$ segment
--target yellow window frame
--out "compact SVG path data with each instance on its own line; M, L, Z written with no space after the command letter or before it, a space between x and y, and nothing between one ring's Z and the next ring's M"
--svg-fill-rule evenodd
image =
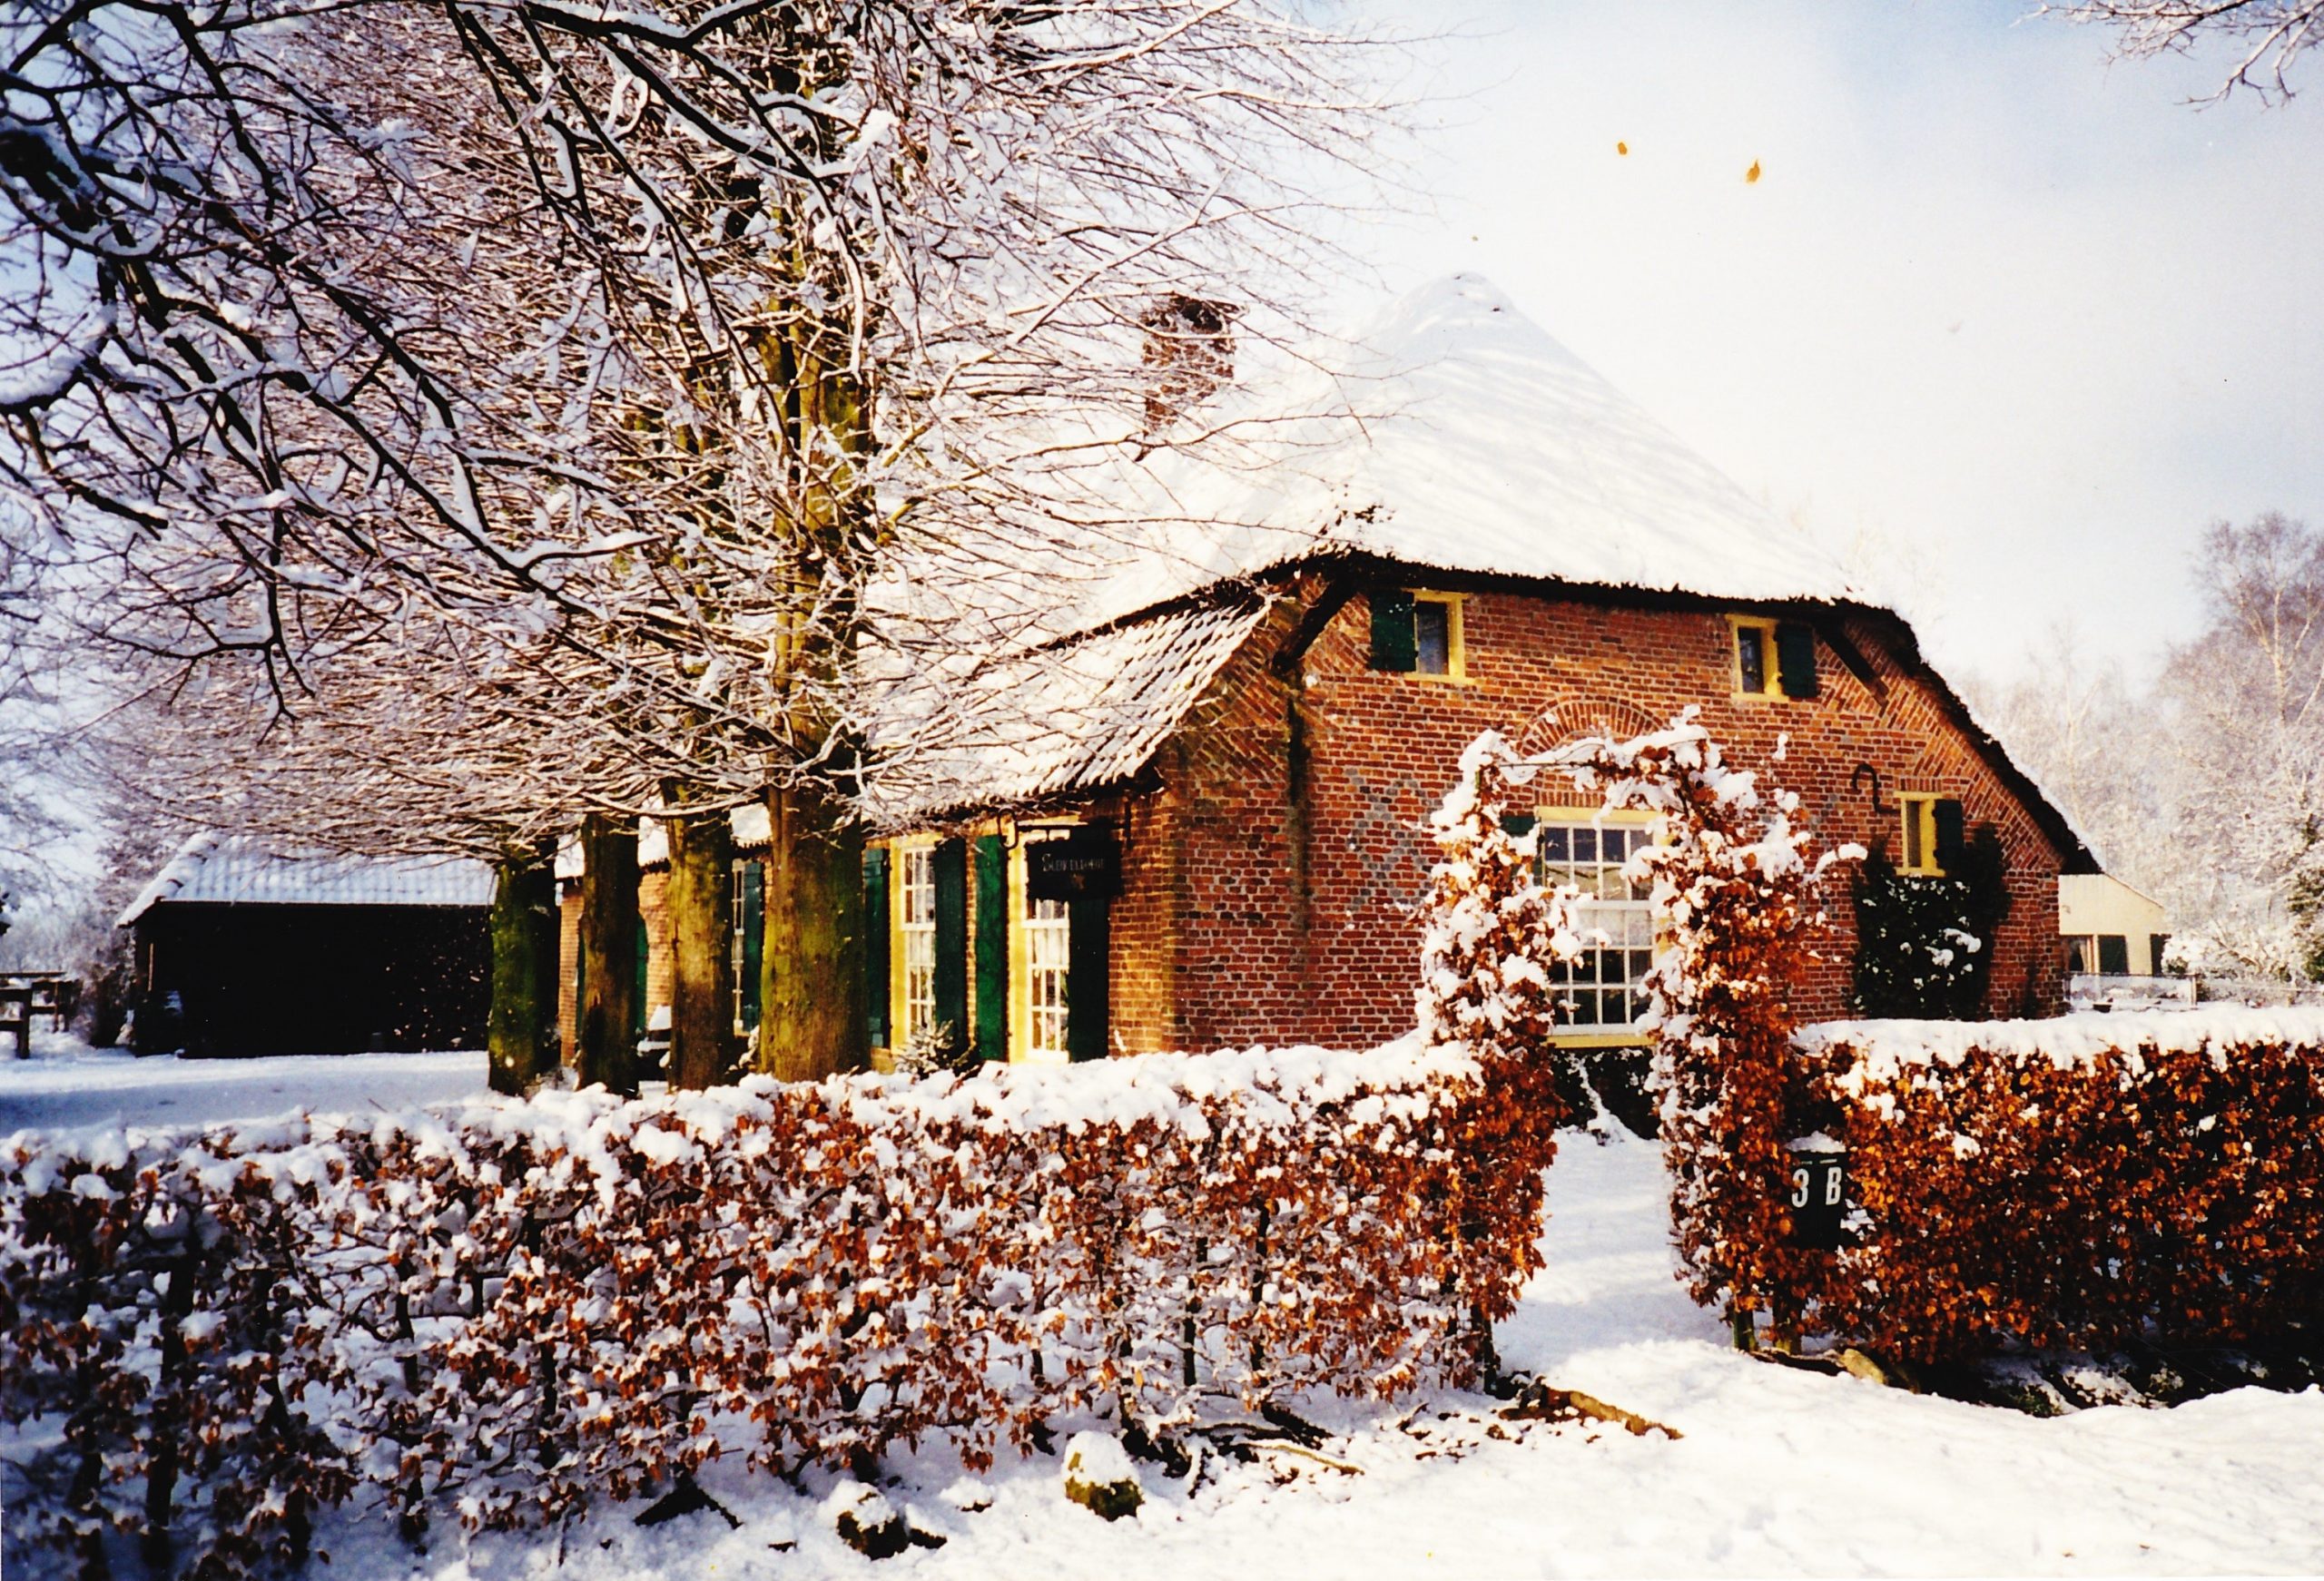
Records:
M1446 610L1446 669L1440 673L1424 672L1417 668L1418 638L1416 622L1414 638L1415 667L1410 673L1413 679L1443 683L1465 683L1468 680L1465 659L1464 608L1467 594L1413 588L1405 590L1413 599L1416 612L1422 604L1442 606Z
M1777 621L1770 617L1730 614L1727 617L1729 630L1730 683L1733 696L1738 700L1783 699L1777 641ZM1744 631L1755 631L1758 635L1761 655L1761 688L1756 691L1747 689L1742 661Z
M1642 827L1653 824L1659 816L1653 812L1570 804L1540 804L1531 809L1538 828L1541 823L1553 821L1569 827L1579 825ZM1552 1046L1577 1049L1649 1046L1649 1039L1634 1028L1552 1033L1550 1040ZM1657 913L1654 938L1658 949L1668 940L1661 916Z
M1070 1062L1069 1051L1036 1049L1032 1041L1033 1026L1031 940L1028 928L1027 852L1027 832L1048 838L1063 838L1049 831L1059 826L1046 825L1037 830L1014 830L1009 853L1007 892L1008 898L1009 1000L1008 1054L1011 1064L1061 1065Z
M1935 793L1905 793L1898 796L1902 840L1896 867L1899 872L1917 876L1943 877L1945 871L1937 860L1935 809L1941 797Z
M890 997L889 1047L891 1054L901 1052L909 1046L911 1036L909 1017L909 970L905 941L904 902L907 851L932 851L940 837L931 833L892 838L888 843Z

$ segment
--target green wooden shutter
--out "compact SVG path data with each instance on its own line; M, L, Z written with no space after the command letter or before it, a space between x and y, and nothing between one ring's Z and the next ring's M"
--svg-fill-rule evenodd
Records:
M1071 1061L1104 1059L1108 1054L1109 1009L1110 902L1103 897L1069 901L1067 997L1067 1048Z
M761 982L763 961L763 869L757 859L748 859L742 864L743 902L743 952L740 994L743 1024L746 1031L759 1026L762 1015Z
M2098 970L2101 975L2122 976L2129 975L2127 936L2100 935L2098 938Z
M966 888L967 842L960 838L940 841L933 853L934 955L932 987L936 1025L964 1043L970 1033L967 999L967 925Z
M1807 700L1818 695L1819 687L1816 659L1816 640L1813 628L1805 623L1780 622L1776 628L1779 687L1786 697Z
M1007 1019L1009 938L1006 847L1000 835L985 835L975 841L975 902L974 936L976 944L975 1046L980 1059L1002 1062L1009 1056Z
M2159 933L2149 936L2150 948L2150 975L2164 975L2166 971L2165 955L2171 935Z
M869 1041L876 1046L890 1046L891 973L889 851L882 848L870 848L863 852L864 930L863 952Z
M1378 672L1413 673L1417 665L1417 642L1413 596L1407 591L1384 587L1374 591L1369 597L1371 614L1371 667Z
M1934 803L1932 813L1936 866L1945 873L1957 875L1965 864L1965 813L1962 802L1954 799L1939 799Z

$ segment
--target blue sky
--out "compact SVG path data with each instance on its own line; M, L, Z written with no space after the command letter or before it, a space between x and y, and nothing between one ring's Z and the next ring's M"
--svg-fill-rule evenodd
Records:
M2010 673L2058 620L2142 679L2200 620L2191 549L2207 522L2278 507L2323 526L2324 207L2316 161L2324 146L2324 54L2308 93L2270 109L2249 95L2204 110L2186 103L2220 80L2218 57L2113 63L2107 34L2026 15L2020 5L1626 5L1379 0L1356 10L1443 35L1427 47L1419 217L1378 228L1363 246L1393 290L1461 268L1485 272L1557 336L1755 493L1865 565L1876 591L1912 616L1946 668Z

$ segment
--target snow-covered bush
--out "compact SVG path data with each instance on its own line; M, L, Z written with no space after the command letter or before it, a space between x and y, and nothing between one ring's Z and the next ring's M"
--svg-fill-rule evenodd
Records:
M1993 943L2011 907L2004 853L1993 825L1980 823L1944 875L1902 872L1881 849L1870 851L1856 874L1852 887L1857 935L1852 997L1855 1012L1866 1017L1918 1016L1972 1019L1983 1013L1993 966Z
M1454 1222L1482 1078L1472 1056L1416 1042L1359 1055L1294 1050L1145 1056L1053 1071L990 1067L970 1077L857 1076L617 1103L597 1089L203 1135L13 1136L0 1145L0 1416L64 1428L10 1488L31 1528L69 1547L107 1526L191 1539L204 1574L232 1575L302 1552L313 1511L368 1488L417 1529L447 1510L472 1527L527 1525L665 1485L724 1450L786 1474L815 1462L862 1476L892 1449L938 1437L980 1466L1003 1443L1029 1449L1053 1418L1092 1411L1160 1431L1208 1392L1258 1402L1288 1389L1382 1396L1474 1374L1466 1310L1505 1311L1529 1268L1534 1224L1496 1218L1464 1243Z
M1574 894L1545 890L1536 880L1530 816L1512 811L1512 772L1527 773L1498 732L1485 732L1462 753L1459 781L1431 820L1439 859L1433 869L1415 1010L1422 1034L1431 1044L1458 1050L1475 1061L1482 1078L1475 1100L1463 1119L1456 1212L1462 1248L1483 1261L1462 1272L1476 1296L1472 1315L1482 1363L1492 1366L1491 1324L1512 1311L1522 1280L1509 1280L1494 1261L1514 1250L1523 1276L1541 1266L1535 1242L1544 1209L1543 1172L1554 1162L1557 1129L1569 1116L1558 1086L1552 1043L1560 1000L1549 967L1577 957L1586 946L1573 915Z
M1824 1115L1847 1143L1852 1233L1813 1281L1821 1326L1925 1360L1976 1353L2000 1341L2105 1348L2143 1336L2175 1341L2238 1341L2283 1335L2293 1323L2312 1323L2324 1298L2324 1010L2236 1007L2147 1015L2093 1014L2032 1022L1838 1022L1805 1029L1798 1039Z

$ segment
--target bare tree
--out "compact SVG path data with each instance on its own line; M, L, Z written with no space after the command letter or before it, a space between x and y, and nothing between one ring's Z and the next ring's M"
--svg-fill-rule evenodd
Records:
M2206 624L2195 639L2171 651L2152 692L2135 692L2114 666L2092 667L2077 633L2062 626L2028 660L2029 673L2010 686L1979 688L1980 710L2114 872L2162 901L2186 956L2263 977L2324 976L2324 535L2272 512L2245 525L2215 523L2199 541L2192 570L2204 596Z
M726 808L765 796L776 831L765 1041L784 1075L832 1069L859 1054L856 796L865 763L866 689L1014 639L1049 596L1025 566L1066 567L1124 516L1119 469L1153 446L1157 304L1226 301L1246 343L1286 340L1328 259L1300 172L1373 158L1377 109L1351 81L1369 49L1268 0L1093 0L1075 5L759 0L648 13L567 4L233 1L183 15L115 0L41 0L0 23L15 74L0 122L0 182L24 271L0 279L0 345L11 349L0 476L42 520L45 588L77 632L172 667L241 661L276 709L339 732L281 784L389 785L329 828L472 829L503 833L590 813L672 812L682 939L713 928ZM690 1082L725 1064L724 995L683 973L675 1064ZM477 705L413 681L446 649L490 681ZM230 734L248 716L249 686L218 692ZM395 771L341 771L367 751L396 759Z
M2072 0L2068 4L2045 5L2040 9L2079 24L2096 24L2115 29L2120 54L2132 58L2190 53L2205 41L2225 41L2240 54L2211 101L2224 99L2240 88L2280 100L2293 95L2290 72L2299 57L2324 37L2324 0Z
M2299 522L2269 512L2243 527L2219 522L2207 532L2196 559L2210 624L2195 642L2173 652L2161 688L2171 720L2168 736L2180 774L2174 830L2210 893L2203 915L2242 925L2287 917L2302 942L2296 953L2315 961L2324 880L2324 536Z

